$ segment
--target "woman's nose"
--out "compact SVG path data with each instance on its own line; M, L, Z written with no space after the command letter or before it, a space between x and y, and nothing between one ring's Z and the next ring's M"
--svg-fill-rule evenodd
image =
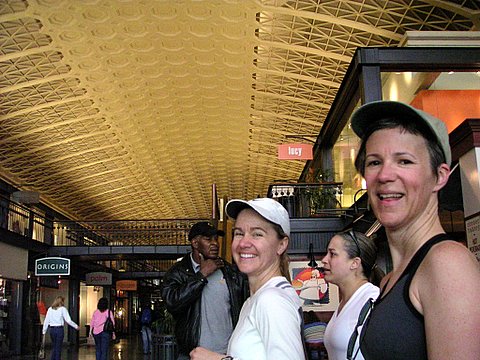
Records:
M243 248L248 247L250 246L251 242L251 236L248 234L244 234L239 241L239 246Z
M395 173L394 169L392 165L387 163L384 163L379 169L377 176L380 181L383 182L393 181L395 177Z

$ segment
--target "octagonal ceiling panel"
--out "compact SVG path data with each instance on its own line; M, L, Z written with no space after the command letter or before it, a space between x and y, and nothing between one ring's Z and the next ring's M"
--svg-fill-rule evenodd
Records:
M407 30L479 30L480 5L474 0L454 1L356 1L259 1L237 0L172 1L136 0L7 0L0 3L0 171L4 178L25 190L40 191L42 200L73 219L144 219L209 217L211 207L211 185L216 184L219 196L247 198L265 195L269 184L276 180L298 179L305 162L276 160L277 145L286 142L286 135L299 134L317 137L356 48L363 46L397 46Z

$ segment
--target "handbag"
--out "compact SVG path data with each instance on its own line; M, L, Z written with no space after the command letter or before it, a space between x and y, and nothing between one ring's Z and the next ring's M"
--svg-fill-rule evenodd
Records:
M115 329L112 319L110 317L110 311L108 308L108 313L107 318L104 324L103 331L109 333L113 333Z
M41 359L45 359L45 334L43 334L42 339L42 340L38 354L38 358Z

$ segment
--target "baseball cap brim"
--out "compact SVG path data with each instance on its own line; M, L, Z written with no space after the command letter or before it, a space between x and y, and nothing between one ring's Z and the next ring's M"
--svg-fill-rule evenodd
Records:
M352 130L362 139L367 133L372 124L379 120L391 117L395 118L404 117L427 125L434 135L444 154L446 162L450 167L451 161L451 151L449 143L448 131L445 123L429 114L404 103L395 101L373 101L362 106L353 113L351 120Z
M239 199L230 200L225 207L225 211L228 216L233 219L236 219L239 213L246 208L251 208L267 220L275 224L279 225L287 236L290 236L290 222L288 213L284 207L274 199L268 198L260 198L247 201Z

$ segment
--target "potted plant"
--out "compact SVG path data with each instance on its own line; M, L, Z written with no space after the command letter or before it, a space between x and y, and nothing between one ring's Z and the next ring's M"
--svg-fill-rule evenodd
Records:
M334 185L328 183L333 181L333 175L331 169L327 169L317 175L316 180L317 186L308 189L307 194L310 203L311 215L315 215L320 214L326 210L331 209L335 209L341 205L337 198L338 188Z

